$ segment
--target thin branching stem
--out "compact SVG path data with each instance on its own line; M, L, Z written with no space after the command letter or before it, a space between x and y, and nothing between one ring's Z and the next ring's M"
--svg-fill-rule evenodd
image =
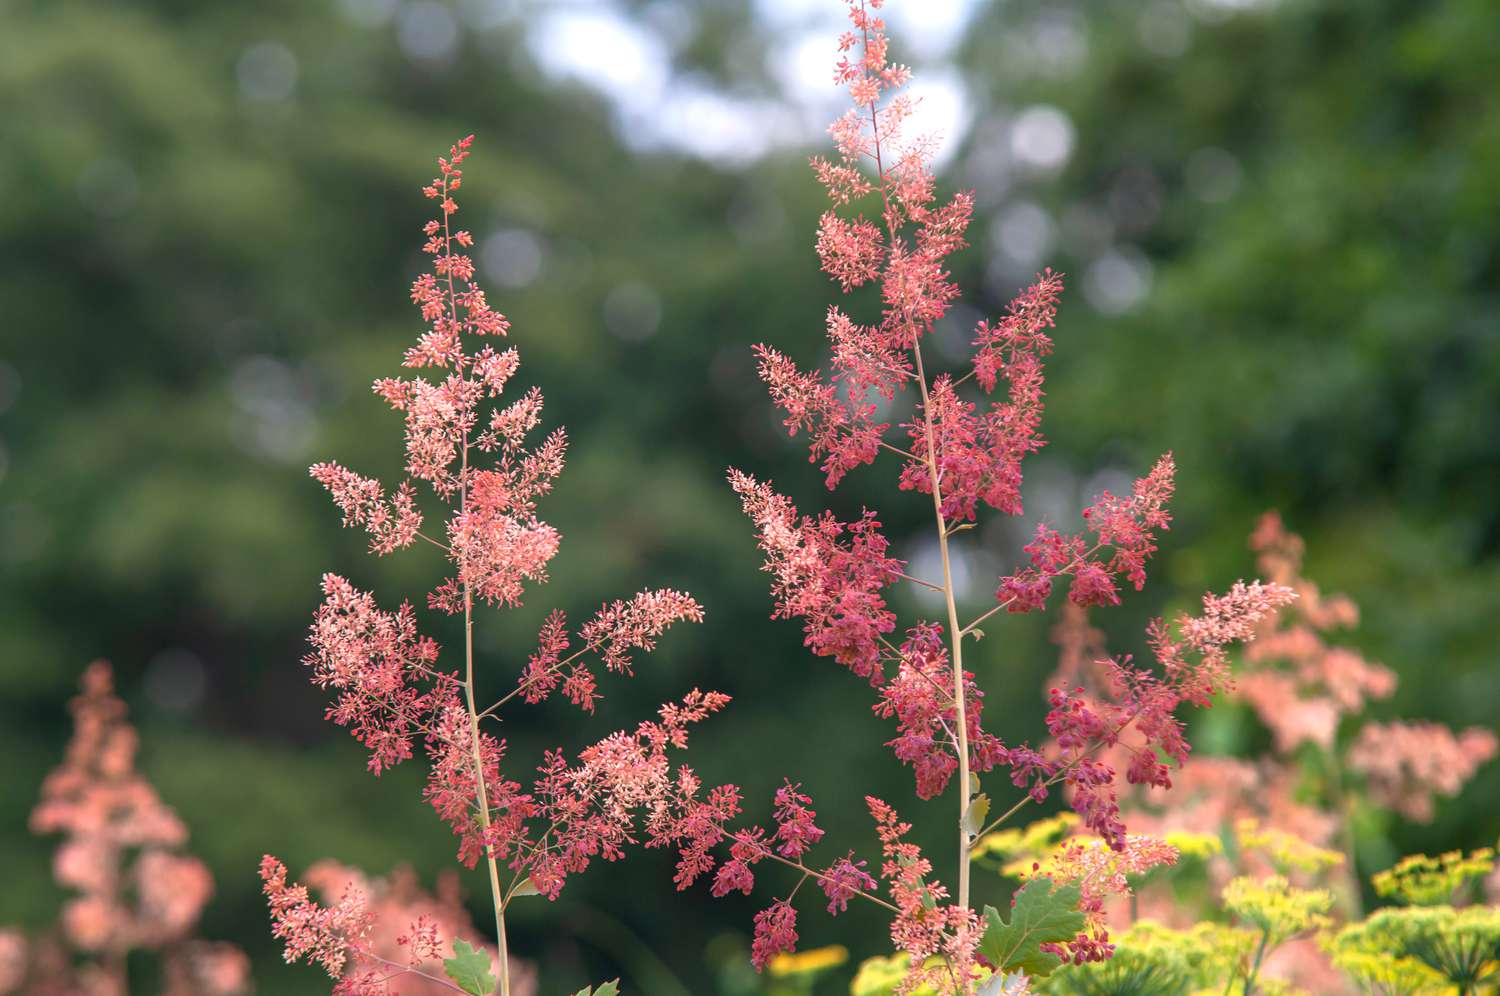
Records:
M921 394L925 435L926 456L925 463L929 472L943 572L943 590L948 614L952 666L959 790L958 836L959 840L957 900L961 908L969 908L970 852L970 837L964 826L969 803L970 785L968 735L962 659L962 637L958 620L948 543L948 523L942 511L941 478L936 457L936 444L931 416L928 386L921 354L918 330L912 325L909 313L902 307L915 364L916 381ZM872 102L869 108L873 151L889 241L893 246L898 239L890 197L888 178L883 162L878 111ZM862 29L864 47L869 50L869 30L866 22Z
M491 849L489 808L479 725L480 719L476 708L473 637L473 602L472 591L465 565L459 564L459 574L463 581L465 645L465 670L464 689L470 729L478 817L490 884L497 936L499 996L510 996L510 984L508 968L508 949L504 918L504 898L501 886L497 861ZM460 514L466 511L469 439L465 430L461 454L461 465L459 482ZM454 325L458 325L456 296L451 265L447 268L448 298ZM450 212L444 208L443 217L445 251L451 252ZM443 204L447 203L448 181L445 175L443 186Z

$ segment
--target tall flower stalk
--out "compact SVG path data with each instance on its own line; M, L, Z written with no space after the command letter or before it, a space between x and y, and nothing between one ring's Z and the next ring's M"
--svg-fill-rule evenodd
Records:
M1075 606L1118 605L1122 586L1143 587L1149 558L1168 523L1175 465L1167 454L1122 497L1104 492L1082 513L1082 528L1069 534L1044 523L1026 548L1024 566L998 581L994 604L963 624L954 577L955 537L976 525L982 508L1020 515L1023 458L1042 447L1043 360L1049 353L1063 276L1046 270L997 319L976 325L967 370L932 370L923 342L959 295L947 259L963 247L975 199L966 191L941 200L930 165L937 145L931 136L910 134L914 104L904 91L911 71L890 60L880 0L846 0L851 29L841 35L834 79L847 88L853 105L829 128L838 155L811 163L833 204L819 222L816 246L822 268L846 293L874 283L880 291L880 313L864 323L834 305L825 315L832 370L807 371L770 345L756 346L759 370L790 434L805 433L830 490L883 454L898 460L897 487L929 495L941 578L916 578L893 556L873 510L845 523L828 512L806 516L770 485L735 469L728 477L758 532L778 616L802 620L806 646L866 679L876 693L875 712L897 724L890 747L913 772L919 798L936 799L956 780L954 890L933 879L933 864L905 839L909 828L883 800L867 799L881 845L884 898L868 863L851 854L819 869L802 857L823 834L812 822L811 800L791 781L776 797L773 826L729 826L739 807L719 807L681 830L680 887L716 867L709 850L722 841L730 852L712 879L715 895L753 889L753 866L769 858L799 873L792 890L757 917L753 958L758 968L797 943L792 896L810 879L821 887L835 916L854 898L872 899L894 913L890 934L910 965L898 993L928 985L941 993L968 993L996 973L1043 974L1053 964L1106 959L1112 951L1102 919L1078 913L1076 891L1030 882L1015 914L1051 916L1056 930L1019 947L1009 942L1025 932L991 909L973 910L969 876L974 842L1030 803L1061 790L1088 829L1115 852L1142 845L1127 835L1117 799L1119 781L1165 787L1189 751L1177 707L1209 704L1228 672L1228 645L1251 637L1255 623L1295 596L1283 586L1237 583L1224 595L1205 595L1201 614L1153 624L1146 635L1157 667L1139 666L1127 657L1101 663L1116 694L1103 703L1066 687L1051 690L1047 747L1009 746L982 725L983 692L964 665L965 641L982 639L993 615L1042 610L1059 584ZM940 594L943 621L918 620L899 630L885 590L904 581ZM994 819L978 777L999 768L1021 796ZM1129 750L1124 772L1103 759L1129 729ZM885 417L909 403L904 423ZM874 220L858 211L868 201L879 211Z
M324 602L315 614L306 664L313 682L335 694L326 717L349 730L369 751L373 774L411 758L420 742L431 764L424 797L459 837L458 859L470 868L484 862L494 919L498 959L496 975L488 974L489 958L462 941L413 924L407 966L374 953L367 940L375 925L357 895L325 909L287 879L286 867L268 855L261 867L277 936L287 942L287 957L316 959L338 982L336 993L380 994L405 973L443 984L415 968L451 940L448 986L458 992L511 994L506 913L511 903L533 894L555 899L569 876L585 870L597 856L614 861L643 836L649 844L693 775L672 763L668 751L687 747L687 727L724 707L728 696L696 690L659 710L659 719L609 736L570 759L560 750L547 751L529 790L501 771L508 745L486 727L518 698L535 705L559 690L577 707L591 713L597 696L597 669L629 675L635 650L648 650L674 621L702 621L702 608L687 594L664 588L605 604L575 632L562 611L552 611L512 688L483 709L479 683L489 669L474 653L476 609L519 607L528 586L544 582L561 536L538 516L538 504L563 469L567 439L559 428L534 445L527 438L541 424L543 399L536 387L502 401L519 364L517 349L495 346L511 329L475 282L471 234L452 225L472 136L453 146L424 192L438 207L423 229L431 265L410 287L427 327L402 360L413 376L376 380L373 391L405 416L405 479L393 490L330 461L310 468L343 513L344 524L368 531L371 551L382 556L422 541L443 551L452 572L426 595L427 608L463 619L462 665L446 669L438 643L421 633L409 601L392 612L336 574L323 577ZM426 532L417 490L423 485L449 513L441 533Z

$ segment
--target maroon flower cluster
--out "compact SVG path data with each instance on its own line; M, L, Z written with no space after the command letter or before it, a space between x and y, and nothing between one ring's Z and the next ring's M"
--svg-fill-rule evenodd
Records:
M878 687L882 682L882 637L895 629L896 619L881 593L901 575L902 562L887 556L888 543L873 512L853 522L843 524L828 511L817 517L798 517L797 509L788 499L748 475L732 470L728 479L741 498L744 511L758 527L760 548L767 555L764 570L774 575L772 591L777 600L775 618L803 619L806 646L820 656L829 656Z
M1170 453L1161 458L1146 477L1137 480L1130 496L1121 498L1104 491L1083 513L1087 533L1067 535L1041 523L1033 540L1024 547L1030 565L1002 579L995 598L1014 614L1043 609L1058 577L1071 576L1068 599L1080 607L1119 604L1118 583L1121 576L1139 590L1145 586L1145 563L1156 550L1156 532L1168 529L1171 519L1167 504L1173 494L1175 466ZM1108 548L1108 558L1100 556Z
M1176 637L1160 619L1150 628L1150 640L1160 673L1134 665L1129 657L1102 661L1104 693L1054 688L1049 691L1051 710L1045 718L1053 750L1045 754L1023 747L1006 752L1013 783L1039 802L1047 797L1052 786L1062 782L1084 824L1116 851L1126 846L1126 828L1120 817L1118 773L1114 765L1098 755L1123 746L1128 756L1125 778L1128 784L1170 788L1172 783L1168 758L1180 767L1191 751L1176 711L1184 704L1207 706L1228 680L1228 646L1251 638L1256 624L1296 598L1294 592L1283 585L1239 582L1225 596L1205 595L1201 615L1178 617Z
M1087 825L1117 851L1128 844L1117 800L1120 781L1165 787L1189 749L1176 711L1185 704L1204 705L1225 680L1228 644L1250 638L1256 622L1293 596L1285 587L1252 584L1205 599L1203 613L1148 632L1157 667L1139 668L1126 658L1101 663L1108 695L1053 690L1046 750L1008 746L982 726L984 695L962 659L965 643L985 636L978 626L995 614L1042 610L1063 577L1071 608L1118 604L1123 585L1141 589L1160 534L1169 528L1175 466L1168 453L1124 496L1102 493L1082 513L1082 527L1072 534L1043 523L1025 549L1026 562L998 583L994 604L967 625L960 623L950 545L987 507L1009 515L1022 514L1022 461L1043 446L1044 359L1050 354L1063 276L1046 269L994 319L977 323L967 370L929 371L922 345L958 296L948 259L964 247L975 199L964 191L940 200L931 170L934 142L913 132L908 68L890 62L880 0L846 0L852 29L841 37L834 79L847 87L853 106L829 128L838 156L811 164L834 205L819 220L816 248L822 268L844 293L872 284L879 286L880 318L866 325L835 306L825 315L831 367L809 372L769 345L756 346L759 372L791 435L803 433L830 490L885 450L899 458L898 488L931 497L942 578L910 578L870 510L848 523L828 513L800 515L792 500L737 469L728 476L758 534L778 617L801 620L807 648L866 678L876 691L875 712L897 726L888 746L914 773L918 797L929 800L959 785L959 865L953 897L930 879L931 865L904 840L907 828L885 804L870 800L886 859L881 875L889 888L892 935L913 966L898 992L972 993L974 951L982 932L969 903L969 853L990 805L977 776L1001 767L1029 799L1041 801L1060 785ZM818 882L835 914L854 896L871 896L872 875L853 854L817 871L771 848L786 830L784 799L777 798L777 828L726 829L721 812L705 802L682 830L693 859L679 886L711 868L710 848L726 843L731 854L713 879L716 896L753 888L756 863L773 856ZM756 967L796 942L796 915L788 895L755 917ZM939 593L948 619L899 627L887 590L903 580ZM1107 933L1087 934L1068 950L1069 957L1107 957ZM875 216L858 213L857 202L879 194ZM894 413L911 387L908 418ZM943 956L936 971L923 966L934 953ZM1121 772L1109 761L1129 750Z
M957 716L951 665L942 627L933 623L923 623L911 629L897 653L898 660L895 674L881 689L875 711L879 716L897 719L899 736L887 743L902 762L914 768L918 797L928 800L942 793L958 766L956 754L958 741L954 728ZM972 672L964 672L965 719L972 772L987 772L1010 756L1001 742L982 728L983 693L974 682Z

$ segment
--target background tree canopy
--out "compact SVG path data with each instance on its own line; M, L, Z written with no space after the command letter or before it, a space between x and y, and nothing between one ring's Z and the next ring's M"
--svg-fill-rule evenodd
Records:
M267 849L297 870L327 855L378 873L409 861L426 881L451 863L452 840L421 802L416 769L368 778L357 745L328 725L298 662L320 572L333 569L386 594L426 590L439 564L421 549L372 562L304 470L318 458L389 476L400 465L399 420L366 392L420 327L409 301L430 159L462 134L478 133L466 208L490 292L574 451L546 514L565 536L551 582L522 611L481 616L479 637L490 688L511 683L546 608L579 614L648 583L690 589L709 609L705 626L674 630L632 682L612 681L594 719L549 707L507 731L516 763L597 739L695 684L731 692L736 704L697 734L693 765L708 779L739 781L757 807L786 774L805 783L837 839L868 842L860 795L874 790L914 816L910 779L889 755L858 679L803 652L797 626L773 622L751 530L722 478L729 463L770 478L810 507L873 505L921 574L926 500L888 488L888 468L865 470L833 497L782 433L755 377L749 346L761 340L817 363L824 309L838 294L817 271L811 236L823 199L804 162L821 140L837 3L658 0L567 6L470 0L265 0L252 4L11 0L0 49L0 582L2 922L50 922L61 899L50 878L51 842L28 835L25 816L68 735L64 706L86 661L110 656L143 734L142 767L186 820L218 883L203 931L247 946L263 993L318 992L317 972L283 967L267 931L254 868ZM1144 619L1254 570L1244 540L1260 511L1275 506L1309 543L1308 573L1366 610L1353 642L1405 678L1387 713L1493 725L1495 616L1500 585L1500 110L1491 77L1500 24L1487 0L1038 2L893 4L895 54L937 85L926 101L950 123L944 185L975 187L981 211L959 276L970 294L938 337L956 343L1046 264L1070 274L1049 375L1048 449L1030 464L1027 518L968 535L960 565L978 609L1038 518L1067 522L1090 496L1173 449L1181 472L1177 517L1149 591L1098 617L1118 652L1138 650ZM671 895L670 856L652 851L581 877L556 904L517 905L514 948L540 963L547 993L624 973L627 992L744 994L750 904ZM1042 618L996 626L975 657L995 730L1010 740L1036 736L1053 653ZM1368 824L1359 846L1375 865L1397 852L1489 844L1500 830L1500 769L1492 767L1430 827ZM880 921L853 909L835 922L810 921L805 942L879 946ZM1224 711L1199 731L1206 751L1248 749L1251 725ZM979 903L1004 895L981 877Z

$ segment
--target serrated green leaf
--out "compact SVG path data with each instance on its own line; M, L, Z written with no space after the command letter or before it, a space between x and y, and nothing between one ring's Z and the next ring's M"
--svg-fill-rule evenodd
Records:
M1029 880L1016 895L1009 924L992 906L984 909L987 925L979 950L998 972L1021 971L1032 977L1046 977L1062 963L1058 956L1040 950L1040 944L1070 942L1085 928L1085 915L1077 910L1080 894L1079 886L1072 884L1053 889L1051 880L1045 876Z
M495 990L497 983L496 977L490 973L490 959L487 953L473 947L461 939L454 939L454 957L443 961L445 974L465 992L477 996L488 996Z
M619 980L617 979L612 981L604 983L595 988L591 987L579 991L573 996L618 996L619 992Z

